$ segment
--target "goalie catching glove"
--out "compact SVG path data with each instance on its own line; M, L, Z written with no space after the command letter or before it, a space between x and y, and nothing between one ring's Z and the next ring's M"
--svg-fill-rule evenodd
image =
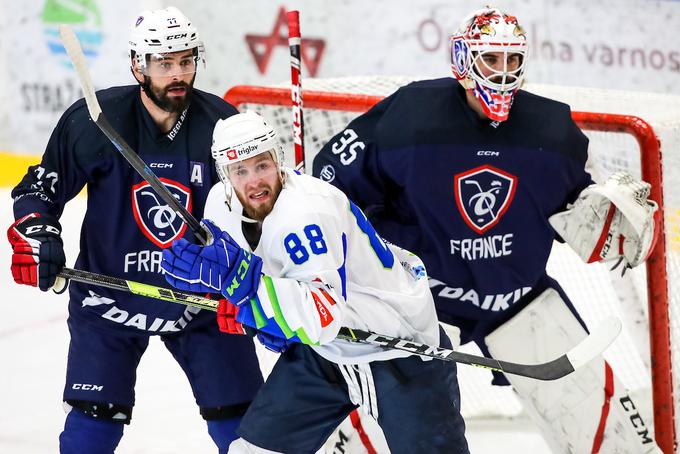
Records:
M203 247L189 242L183 238L174 242L170 248L164 250L161 266L165 273L166 280L174 287L184 291L201 292L220 292L232 303L238 306L245 303L256 294L261 275L262 261L259 257L241 248L227 233L220 230L210 220L203 220L202 223L213 239L212 243Z
M58 279L58 274L65 265L66 260L61 235L61 227L57 219L51 216L38 213L31 213L19 219L10 226L7 233L13 251L12 256L11 269L13 277L16 283L39 287L41 291L46 291L54 286L57 293L63 292L67 283L65 279Z
M624 269L635 267L646 260L654 246L657 235L657 223L655 218L658 208L656 203L648 199L651 187L649 183L635 180L629 175L623 172L616 172L603 184L594 184L582 191L577 200L564 211L550 217L549 221L555 230L578 254L587 263L618 259L624 263Z

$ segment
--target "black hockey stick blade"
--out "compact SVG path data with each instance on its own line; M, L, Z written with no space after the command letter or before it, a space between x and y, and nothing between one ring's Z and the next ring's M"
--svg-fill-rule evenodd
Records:
M453 350L428 345L365 331L347 328L341 328L338 338L353 341L365 342L381 346L388 349L396 349L447 361L453 361L478 367L540 380L555 380L570 374L603 352L616 338L621 330L621 321L614 316L605 320L582 341L566 353L551 361L538 364L523 364L477 356Z
M189 226L202 244L207 244L210 240L208 233L195 218L172 194L139 156L112 127L105 117L98 102L85 57L75 32L69 25L59 25L59 30L63 44L75 69L83 91L88 110L92 119L114 146L130 164L149 184L155 191Z

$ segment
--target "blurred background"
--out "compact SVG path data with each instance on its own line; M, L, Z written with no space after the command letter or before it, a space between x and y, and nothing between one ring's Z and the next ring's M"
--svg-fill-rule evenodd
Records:
M141 10L178 6L196 25L207 49L207 68L198 73L196 87L221 95L232 85L288 82L289 71L285 9L300 9L304 54L303 77L336 77L354 75L401 75L441 77L450 75L447 39L467 13L484 5L484 1L390 0L299 0L295 1L261 0L177 0L173 2L146 0L38 0L22 1L0 0L0 59L6 63L0 67L0 151L41 155L50 133L61 113L81 95L77 80L58 37L57 24L68 23L74 27L86 52L96 88L133 83L127 56L128 31ZM501 0L496 5L518 17L530 39L531 51L527 82L680 94L680 1L629 0L625 1Z

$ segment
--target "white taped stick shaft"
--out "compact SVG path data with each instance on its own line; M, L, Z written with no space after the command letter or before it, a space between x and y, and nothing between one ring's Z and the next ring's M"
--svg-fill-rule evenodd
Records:
M74 31L70 26L63 24L59 26L59 32L64 46L75 69L79 79L90 115L93 121L97 121L101 111L101 109L95 94L95 91L89 71L87 67L87 62L79 41Z

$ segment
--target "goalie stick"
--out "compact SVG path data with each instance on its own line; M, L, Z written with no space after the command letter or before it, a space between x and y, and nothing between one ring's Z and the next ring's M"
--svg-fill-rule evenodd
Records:
M195 235L202 244L207 244L209 240L208 234L196 219L171 193L163 184L155 174L138 155L113 128L104 115L100 107L81 46L76 35L70 26L61 24L58 29L65 48L74 67L82 88L88 110L92 119L99 128L116 148L130 164L149 184L155 191L184 221L191 228Z
M388 349L400 350L445 361L450 361L545 381L558 379L570 374L603 352L616 338L621 330L621 321L615 317L610 317L602 322L582 341L563 355L551 361L537 364L522 364L474 355L362 330L342 327L336 338L353 342L373 344ZM59 274L67 279L124 291L143 296L217 312L218 301L197 295L85 271L65 268Z

